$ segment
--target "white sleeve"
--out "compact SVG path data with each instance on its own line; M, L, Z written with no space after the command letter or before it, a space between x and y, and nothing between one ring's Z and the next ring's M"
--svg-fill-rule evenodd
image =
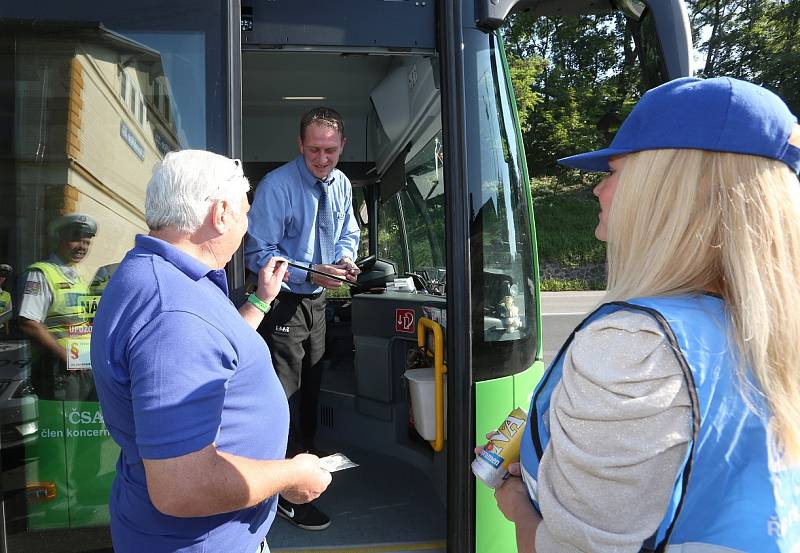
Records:
M22 288L22 294L20 303L19 316L39 322L44 322L52 302L52 294L43 273L37 269L28 271L26 280Z
M543 518L536 535L536 553L606 552L637 553L658 527L663 517L691 437L691 413L687 385L675 353L656 321L643 313L621 311L595 321L577 333L565 357L562 380L554 389L549 413L551 437L539 467L539 499Z

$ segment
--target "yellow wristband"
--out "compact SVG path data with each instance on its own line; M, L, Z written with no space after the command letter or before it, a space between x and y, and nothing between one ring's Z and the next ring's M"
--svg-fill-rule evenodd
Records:
M271 306L267 303L261 300L255 293L252 293L248 296L247 301L265 314L270 310Z

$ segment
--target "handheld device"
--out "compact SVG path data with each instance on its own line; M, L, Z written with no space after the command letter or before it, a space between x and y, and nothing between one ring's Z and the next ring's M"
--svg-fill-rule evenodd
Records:
M286 260L288 266L292 267L312 273L322 276L326 278L338 281L353 287L360 288L360 285L354 282L349 281L349 280L320 271L313 269L310 267L300 265Z

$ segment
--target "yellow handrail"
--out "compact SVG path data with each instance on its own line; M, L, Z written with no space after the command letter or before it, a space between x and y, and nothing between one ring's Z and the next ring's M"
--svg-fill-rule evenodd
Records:
M434 378L435 388L435 415L436 431L435 440L430 443L434 451L439 452L444 449L444 388L443 375L448 371L444 361L444 339L443 330L440 324L428 318L422 317L418 321L418 347L429 356L426 341L426 330L433 333Z

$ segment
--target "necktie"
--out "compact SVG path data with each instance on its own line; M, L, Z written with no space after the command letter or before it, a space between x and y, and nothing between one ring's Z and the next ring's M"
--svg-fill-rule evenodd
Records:
M328 190L329 186L322 181L318 181L320 188L320 195L318 207L317 223L318 237L322 264L329 264L334 262L334 241L335 243L333 213Z

